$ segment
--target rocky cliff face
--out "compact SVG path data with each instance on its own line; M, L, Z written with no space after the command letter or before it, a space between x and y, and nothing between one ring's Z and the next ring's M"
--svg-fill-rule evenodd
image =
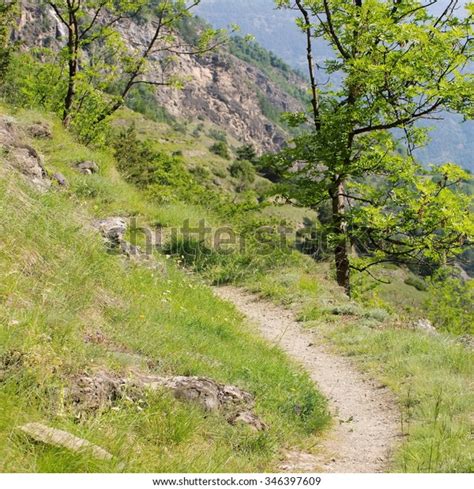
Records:
M243 143L251 143L261 150L274 150L282 146L287 136L283 128L266 116L262 107L262 98L277 111L292 111L301 110L301 102L284 91L279 85L260 69L232 55L225 48L206 56L183 55L178 58L172 69L175 74L179 74L187 80L184 89L160 88L156 91L157 104L163 107L172 115L178 118L193 119L199 117L210 121ZM37 1L23 0L21 19L15 37L26 47L37 46L65 45L65 30L52 9L39 8ZM118 28L126 42L134 49L140 51L150 37L152 26L126 20ZM158 58L151 60L151 72L153 77L160 76L162 68ZM304 82L294 75L294 84L303 86Z

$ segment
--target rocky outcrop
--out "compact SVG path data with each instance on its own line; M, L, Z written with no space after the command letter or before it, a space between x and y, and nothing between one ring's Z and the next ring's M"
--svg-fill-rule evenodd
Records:
M104 219L95 221L93 225L101 234L108 249L112 252L117 253L133 261L150 269L156 270L160 270L165 273L162 265L156 260L152 253L152 249L147 249L147 252L143 251L140 247L131 243L124 238L128 227L127 221L123 218L119 217L111 217Z
M227 53L222 53L206 57L182 57L175 66L175 73L192 73L192 77L182 91L165 88L156 93L158 103L166 108L168 112L177 117L185 113L191 118L203 116L218 126L223 128L242 143L251 143L261 150L273 150L282 146L287 136L279 126L265 116L256 93L260 93L267 99L269 104L282 111L296 111L301 109L298 102L285 93L264 74L250 65Z
M413 329L424 332L431 335L437 335L438 333L436 329L431 322L427 319L419 319L413 323Z
M118 247L124 240L125 235L127 228L127 223L125 219L120 217L111 217L109 218L95 221L94 225L98 230L103 237L106 243L110 247Z
M26 135L13 117L3 116L0 119L0 148L3 154L0 159L4 161L5 166L17 170L32 184L40 191L44 191L48 190L51 184L44 166L43 158L33 147L26 143Z
M208 378L179 376L175 377L165 377L135 373L127 377L121 377L108 372L101 372L92 376L86 375L78 377L72 381L67 397L74 410L79 417L112 407L117 400L125 399L138 404L145 402L146 391L169 390L176 399L197 404L204 410L208 412L221 413L231 425L244 424L258 431L267 429L265 423L252 412L254 405L254 399L252 395L232 385L225 385Z

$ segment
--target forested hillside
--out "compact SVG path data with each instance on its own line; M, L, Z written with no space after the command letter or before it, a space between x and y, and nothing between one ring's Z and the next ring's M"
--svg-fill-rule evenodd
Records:
M418 121L449 110L469 119L474 105L472 79L463 69L472 59L472 23L451 9L433 18L417 0L401 0L393 11L386 2L333 1L331 30L320 11L320 1L298 0L299 12L271 11L282 37L293 29L292 17L298 15L305 31L298 41L314 71L347 82L319 85L257 43L213 27L196 17L195 5L177 0L23 0L0 4L0 468L0 472L218 473L303 472L471 472L473 468L474 283L471 278L474 228L472 176L456 164L444 162L430 170L413 159L413 151L426 140ZM337 55L323 68L315 48L323 37ZM239 23L234 1L228 19Z

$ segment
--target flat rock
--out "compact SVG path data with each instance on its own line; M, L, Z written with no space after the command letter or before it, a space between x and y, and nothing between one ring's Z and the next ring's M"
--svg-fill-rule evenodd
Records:
M110 460L114 457L104 449L84 439L78 437L68 432L52 428L49 427L40 423L29 423L19 427L19 430L27 435L34 440L48 445L65 448L75 453L87 453L100 460Z

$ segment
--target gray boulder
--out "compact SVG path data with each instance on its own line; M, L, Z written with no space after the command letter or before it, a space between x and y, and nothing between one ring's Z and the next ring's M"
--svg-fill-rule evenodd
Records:
M434 335L438 334L437 330L436 329L431 322L427 319L419 319L413 324L413 328L418 331L422 331L429 334Z
M64 175L60 173L56 173L52 175L52 180L58 184L59 186L66 187L68 186L68 182Z
M88 175L94 174L98 173L99 169L98 165L95 162L91 161L84 161L76 164L76 168L81 174Z
M26 128L26 131L31 137L39 139L52 139L52 131L48 123L42 122L36 122Z
M119 248L124 241L124 237L127 230L127 223L125 219L120 217L112 217L105 219L96 221L94 224L101 234L105 240L108 246L115 248Z

